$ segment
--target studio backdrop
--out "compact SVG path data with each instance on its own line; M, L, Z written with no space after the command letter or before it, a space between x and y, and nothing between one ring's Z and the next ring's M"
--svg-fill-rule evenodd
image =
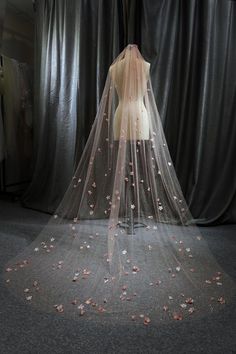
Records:
M128 43L136 43L145 59L151 63L151 77L156 101L160 114L170 151L180 183L192 213L200 224L225 223L232 223L236 221L236 168L235 160L236 152L236 66L236 2L215 0L128 0L36 0L36 26L34 136L34 172L32 182L23 198L24 206L52 213L59 203L69 183L84 147L98 108L108 69L113 60Z

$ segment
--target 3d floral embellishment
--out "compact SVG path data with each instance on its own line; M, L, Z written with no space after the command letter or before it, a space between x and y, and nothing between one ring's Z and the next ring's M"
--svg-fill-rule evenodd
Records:
M193 304L194 302L195 301L191 298L187 298L185 301L186 304Z
M84 305L82 304L81 303L78 307L78 308L80 311L79 315L80 313L80 316L83 316L85 314Z
M181 304L180 303L180 307L184 309L187 308L187 304L183 304L185 303Z
M90 298L86 300L85 303L85 304L90 305L92 302L92 298Z
M140 271L140 268L136 266L132 266L134 267L132 269L133 273L136 273Z
M106 309L100 305L98 308L98 312L101 313L106 312Z
M91 273L91 271L87 269L83 269L83 273L82 271L83 275L83 279L86 279Z
M223 297L220 297L220 299L219 297L217 301L221 304L225 304L226 301L225 300Z
M183 319L183 315L180 313L173 313L173 319L176 320L182 320Z
M188 310L189 314L193 314L191 313L195 312L195 308L194 307L190 307Z
M13 269L9 267L7 269L6 267L6 272L11 272Z
M26 298L27 301L31 301L32 299L32 295L28 296Z
M24 260L20 263L16 263L18 264L20 268L23 268L30 263L29 262L28 260ZM17 270L16 268L15 270Z
M144 323L143 321L144 325L148 325L151 321L149 317L145 316L144 319Z
M64 312L64 309L62 304L58 305L54 305L54 309L55 308L57 312L62 313Z

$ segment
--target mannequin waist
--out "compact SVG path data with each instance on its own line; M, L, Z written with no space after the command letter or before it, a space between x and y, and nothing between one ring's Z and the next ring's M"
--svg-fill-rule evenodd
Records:
M147 113L146 107L145 106L143 102L143 100L128 100L130 101L124 100L120 100L118 105L116 109L116 114L120 115L121 114L125 114L146 115Z

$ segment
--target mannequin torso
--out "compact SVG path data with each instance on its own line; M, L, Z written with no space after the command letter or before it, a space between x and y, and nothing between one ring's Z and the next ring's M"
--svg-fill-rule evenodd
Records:
M122 132L122 119L127 120L125 125L127 130L125 136L127 140L149 140L149 123L148 114L143 101L143 97L147 88L147 82L149 75L150 63L138 58L130 60L130 58L124 57L125 58L110 67L109 71L117 92L119 100L119 103L114 116L114 127L113 131L115 140L120 140Z

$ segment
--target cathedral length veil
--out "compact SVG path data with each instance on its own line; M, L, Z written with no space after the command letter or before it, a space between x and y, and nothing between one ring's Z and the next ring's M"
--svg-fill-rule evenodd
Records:
M52 312L63 317L76 319L81 317L93 320L115 320L125 323L132 321L146 324L150 322L182 320L198 318L210 312L216 313L230 302L231 297L235 294L235 286L233 281L221 268L214 258L194 222L182 193L169 153L154 97L149 74L149 65L141 55L136 45L128 45L113 62L109 70L99 108L87 143L78 167L59 207L41 233L20 255L9 261L4 270L5 285L20 299L41 311Z

